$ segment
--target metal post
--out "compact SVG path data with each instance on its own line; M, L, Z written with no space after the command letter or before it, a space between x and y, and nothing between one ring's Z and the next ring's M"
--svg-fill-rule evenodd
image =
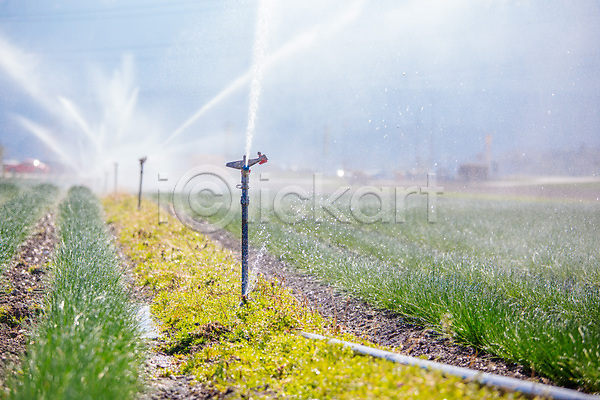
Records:
M248 165L246 165L246 155L243 158L244 165L241 171L241 185L242 193L241 197L242 217L242 271L241 270L242 276L242 302L246 302L248 282L248 213L249 197L248 195L250 170Z
M147 159L145 156L139 159L140 163L140 180L139 184L138 203L138 210L142 209L141 208L141 201L142 189L143 169L143 165Z
M242 160L227 163L226 166L232 168L241 170L241 185L237 186L242 190L241 200L240 200L242 211L242 251L241 292L242 304L247 303L248 281L248 216L249 194L248 196L249 185L250 167L256 164L263 164L267 162L267 157L259 152L258 154L258 158L248 160L245 154Z

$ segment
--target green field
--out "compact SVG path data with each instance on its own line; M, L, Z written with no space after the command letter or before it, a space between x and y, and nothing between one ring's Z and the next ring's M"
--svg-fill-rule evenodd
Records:
M597 239L600 226L600 204L443 195L438 199L435 224L428 221L428 206L425 196L413 196L392 216L381 214L380 202L367 197L358 205L343 197L337 205L340 221L313 207L311 202L287 201L276 207L269 201L252 200L250 240L300 270L312 274L355 297L396 312L453 339L523 365L558 384L591 392L600 392L600 252ZM53 259L44 311L35 324L18 379L11 382L8 398L81 398L83 393L94 398L132 398L142 387L139 374L144 353L131 300L116 253L105 227L99 202L89 190L80 187L71 189L60 206L57 221L60 243ZM187 359L181 372L191 372L224 391L233 384L224 370L258 365L254 358L255 342L248 341L248 357L235 361L234 353L250 325L223 312L225 306L215 297L214 314L208 313L207 297L196 292L205 286L210 296L225 296L232 305L238 302L238 285L230 285L237 277L237 263L228 254L192 251L207 248L206 239L188 238L181 225L163 239L158 228L177 224L154 226L156 209L136 213L133 199L110 206L119 208L129 230L120 239L136 253L140 266L152 259L145 271L136 270L141 284L152 287L162 307L153 309L166 326L171 343L164 349L187 358L205 344L197 324L214 328L216 320L233 332L218 364L213 363L217 344L202 348L203 353ZM9 260L41 214L50 207L59 193L56 187L44 185L30 187L9 185L4 192L1 221L3 264ZM268 359L263 379L271 379L285 359ZM243 383L240 375L240 393L252 393L262 387L262 381ZM239 236L240 231L239 210L234 210L234 219L225 227ZM274 287L261 280L255 282L256 297ZM228 274L222 289L214 286L224 267ZM259 302L255 311L262 316L273 307ZM277 328L286 334L294 324L286 322ZM182 253L186 245L197 259ZM251 265L254 279L261 265ZM223 216L217 213L211 217L215 223ZM269 335L255 337L262 344ZM311 374L301 378L313 383ZM365 218L379 221L365 224ZM198 269L200 259L207 265ZM289 379L298 371L290 370ZM259 325L274 319L267 317Z
M164 368L160 375L167 376L180 373L193 377L196 388L210 394L205 398L246 399L270 398L277 399L468 399L525 398L520 393L504 393L499 390L413 366L406 366L377 358L363 356L337 344L311 340L298 335L298 331L313 332L378 347L340 330L306 304L295 299L290 290L275 280L258 279L249 303L240 307L239 278L239 261L233 254L205 236L186 228L168 215L164 215L165 224L156 224L156 208L147 202L136 212L137 198L127 197L105 199L104 204L108 218L119 238L123 251L135 266L136 281L152 293L151 310L164 337L158 345L161 351L176 356L178 368Z
M339 205L344 223L329 217L316 221L311 206L299 201L286 203L277 215L256 210L258 199L253 200L255 224L250 225L251 241L299 269L313 274L343 291L379 307L390 309L462 342L521 364L559 384L600 392L600 251L598 245L600 226L600 205L592 203L571 203L542 200L524 201L446 196L438 198L437 223L428 222L426 197L410 197L402 210L404 223L387 222L361 223L352 215L349 202L341 199ZM360 215L378 216L380 203L364 201ZM226 228L239 235L239 217Z

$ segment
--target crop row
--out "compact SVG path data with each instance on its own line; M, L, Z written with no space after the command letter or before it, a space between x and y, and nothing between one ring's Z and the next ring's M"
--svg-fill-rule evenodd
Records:
M3 266L11 259L18 247L23 241L29 232L30 228L38 219L45 208L54 201L58 193L58 189L54 185L42 184L29 188L23 188L20 190L16 185L10 184L2 184L1 188L3 192L1 196L4 202L0 207L0 274L3 270Z
M130 301L117 255L103 222L100 205L92 193L86 188L76 187L69 190L67 199L60 205L59 228L61 244L56 252L51 268L51 290L46 300L44 314L36 325L22 365L22 380L13 383L10 398L19 399L43 398L48 399L123 399L132 398L140 388L139 376L142 354L134 308Z
M313 210L289 203L289 213L308 216L292 224L286 223L277 215L261 215L263 223L257 223L250 229L252 242L300 269L313 274L347 292L376 306L387 308L434 328L439 332L509 360L515 361L560 384L600 391L600 253L597 247L597 232L600 227L600 211L597 205L552 202L481 200L449 197L438 200L437 224L428 223L425 202L415 201L407 205L404 223L359 223L349 210L342 214L345 223L329 218L314 221ZM379 211L376 204L361 210L365 215L376 215ZM239 219L226 228L239 235Z

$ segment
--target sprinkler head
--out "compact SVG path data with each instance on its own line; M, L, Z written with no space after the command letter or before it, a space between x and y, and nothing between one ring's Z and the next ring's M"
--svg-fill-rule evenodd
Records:
M236 169L245 169L245 167L250 167L256 164L263 164L267 162L268 161L267 156L263 154L260 152L258 152L258 157L253 159L250 159L246 161L246 157L244 155L244 159L236 161L229 162L225 165L228 167Z

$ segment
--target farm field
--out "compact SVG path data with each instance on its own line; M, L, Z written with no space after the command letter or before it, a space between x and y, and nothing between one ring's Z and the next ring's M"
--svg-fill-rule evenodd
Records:
M239 308L239 262L230 252L215 245L207 238L179 224L172 217L169 224L157 226L155 208L146 203L142 212L134 212L136 200L132 197L105 202L109 222L118 234L125 253L136 265L133 276L143 292L151 293L152 311L164 335L150 351L137 316L139 305L134 303L131 288L103 220L103 215L96 197L87 188L75 187L70 189L61 203L47 209L56 214L56 246L48 242L40 247L34 241L49 239L41 231L29 237L23 251L31 252L43 247L50 258L49 264L34 264L23 252L17 262L11 261L10 275L32 276L22 282L7 281L10 285L28 283L24 290L43 296L22 319L12 321L14 331L26 336L26 352L1 383L0 399L135 398L154 389L145 387L150 381L179 374L189 375L194 380L181 380L189 395L240 397L250 396L316 398L462 398L520 398L519 394L504 394L497 390L432 372L357 355L342 346L301 338L295 331L304 330L363 343L361 339L339 332L338 327L295 299L289 291L274 281L258 280L248 306ZM174 361L156 377L143 372L143 362L156 351L170 354ZM10 300L22 291L18 286L3 286L2 298ZM53 218L46 215L41 226L47 226Z
M182 381L189 395L237 397L268 396L296 396L300 398L489 398L518 397L432 372L357 355L338 345L301 338L296 332L307 331L373 346L315 312L309 303L301 301L280 283L260 277L260 264L252 265L251 303L239 308L239 261L232 253L168 216L168 224L158 224L155 205L148 202L136 212L137 198L127 196L104 199L105 217L96 198L86 187L71 188L55 213L59 243L48 267L19 263L23 275L47 276L36 292L45 287L44 301L25 319L0 321L29 334L27 350L18 373L11 373L0 391L0 398L80 398L83 392L94 398L133 398L154 388L145 388L152 376L142 374L144 360L156 353L170 355L174 362L158 369L158 380L174 376L190 376ZM313 223L313 209L286 204L294 223L276 214L263 214L263 222L254 221L250 229L253 245L351 296L395 312L446 337L512 361L557 384L590 392L598 391L599 254L594 242L599 212L597 205L540 201L518 201L447 196L438 200L436 224L427 221L427 203L420 198L406 204L402 223L360 223L342 201L344 224L329 217ZM8 186L2 208L5 219L23 228L15 242L13 254L45 210L56 209L57 187L43 185L32 187ZM151 300L151 311L163 336L150 351L136 315L140 305L133 302L129 273ZM125 274L103 219L109 222L134 270ZM362 204L362 215L378 215L377 203ZM234 220L226 228L239 235L239 221Z
M417 198L406 204L403 223L384 222L362 223L352 216L348 202L340 205L346 224L328 217L315 223L312 209L302 204L288 203L287 213L295 223L287 223L285 216L271 214L254 217L255 224L249 229L254 247L263 248L302 271L312 274L343 291L379 307L394 311L456 340L522 365L558 384L594 392L600 391L600 254L597 238L600 227L600 208L597 204L538 200L516 200L496 198L474 198L448 195L438 198L437 223L428 223L426 199ZM379 203L363 205L362 215L377 215ZM227 225L227 229L239 236L239 219Z
M165 377L179 372L194 375L197 382L195 395L235 398L265 397L318 398L513 398L517 394L505 394L451 377L443 377L439 374L355 354L339 346L305 339L295 333L300 330L326 334L358 342L364 341L346 334L340 335L333 324L293 297L290 291L274 281L256 280L249 304L239 307L239 262L231 252L222 249L203 235L186 228L170 216L167 224L157 224L155 205L144 203L141 212L132 212L136 206L136 199L130 197L117 201L106 199L104 203L109 223L116 228L125 253L135 265L137 282L153 293L151 309L165 335L164 341L159 344L159 350L176 356L181 364L175 370L163 369Z
M0 400L375 399L511 399L600 400L600 121L600 0L556 1L270 1L210 0L0 1Z

